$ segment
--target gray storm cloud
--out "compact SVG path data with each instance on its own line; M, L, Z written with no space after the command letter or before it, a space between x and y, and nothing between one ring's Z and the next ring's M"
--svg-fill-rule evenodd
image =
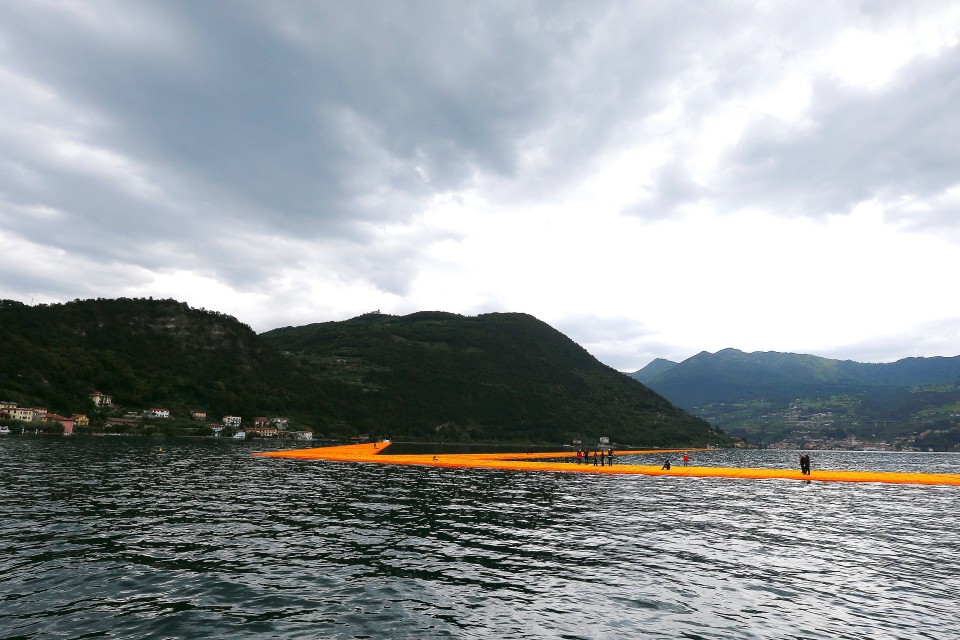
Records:
M797 123L754 114L709 173L698 172L694 162L723 111L735 104L752 113L754 98L790 72L801 72L841 34L856 27L881 33L943 10L939 3L862 2L827 5L645 2L559 3L336 2L10 2L0 4L0 231L15 251L0 255L0 289L21 297L37 291L57 300L146 286L151 274L180 271L203 275L238 290L269 292L279 280L294 288L295 272L323 273L401 298L414 289L428 245L467 234L454 223L417 228L424 214L455 216L458 208L435 208L438 199L480 199L497 209L516 211L564 202L620 153L648 145L663 154L642 168L628 169L618 187L634 195L621 212L651 225L682 218L693 205L724 216L748 209L793 219L848 215L857 204L871 199L886 204L888 217L918 230L951 229L955 218L960 48L954 43L935 54L915 57L880 88L856 88L822 70L811 72L810 98ZM73 263L72 274L40 264L45 260ZM391 229L406 225L407 232L391 238Z

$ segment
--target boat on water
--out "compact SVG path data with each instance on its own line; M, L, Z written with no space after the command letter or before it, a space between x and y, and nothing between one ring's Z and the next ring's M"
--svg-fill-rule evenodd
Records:
M10 434L11 432L9 426L4 425L0 425L0 434Z

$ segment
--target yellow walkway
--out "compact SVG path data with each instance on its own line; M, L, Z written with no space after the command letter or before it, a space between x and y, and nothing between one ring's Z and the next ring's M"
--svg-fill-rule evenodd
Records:
M390 443L368 443L364 444L255 453L254 456L342 462L362 462L384 464L419 465L453 468L479 468L607 474L763 479L811 480L825 482L875 482L882 483L960 486L960 474L816 470L809 475L802 475L799 470L779 469L674 466L669 470L661 470L659 461L656 465L638 465L616 464L604 467L555 461L545 462L536 460L576 457L575 452L531 453L463 454L379 455ZM665 450L659 449L643 451L634 450L615 452L615 460L622 454L662 454L692 450L688 449Z

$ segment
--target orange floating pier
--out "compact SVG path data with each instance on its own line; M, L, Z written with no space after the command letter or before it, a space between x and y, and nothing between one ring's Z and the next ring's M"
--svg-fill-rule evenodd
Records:
M417 465L452 468L483 468L511 470L601 474L753 479L781 479L826 482L872 482L876 483L960 486L960 474L865 471L816 470L805 476L799 470L754 468L675 466L668 470L661 469L659 465L616 464L604 466L589 464L578 464L562 461L576 456L575 452L505 453L483 454L450 454L380 455L389 446L388 442L274 451L252 454L259 457L291 458L295 459L406 465ZM643 450L614 451L616 457L625 454L662 454L685 450Z

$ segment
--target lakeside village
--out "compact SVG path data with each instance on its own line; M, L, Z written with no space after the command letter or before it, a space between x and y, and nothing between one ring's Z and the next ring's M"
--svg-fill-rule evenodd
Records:
M876 430L883 431L902 424L895 421L867 420L860 422L852 422L845 416L837 416L830 410L805 413L799 405L793 403L786 411L764 415L760 418L769 422L774 419L786 425L788 432L780 441L766 444L766 449L791 449L867 451L915 451L960 450L960 413L955 412L947 414L952 423L944 428L929 428L886 436L871 433L871 439L849 433L848 427L872 427ZM928 445L936 442L937 448Z
M183 428L164 428L164 424L172 420L171 412L165 408L151 408L140 411L120 412L115 406L111 396L96 391L88 395L97 413L102 416L93 427L87 414L74 414L69 417L50 412L43 407L20 407L17 402L0 401L0 433L41 433L71 435L75 433L89 433L99 435L150 435L154 433L168 434L173 430L184 432ZM206 410L190 410L190 420L193 427L188 429L190 435L216 437L231 437L236 439L257 438L287 438L301 440L313 440L313 431L292 429L288 419L281 417L257 417L246 423L241 416L223 416L220 422L209 423Z

